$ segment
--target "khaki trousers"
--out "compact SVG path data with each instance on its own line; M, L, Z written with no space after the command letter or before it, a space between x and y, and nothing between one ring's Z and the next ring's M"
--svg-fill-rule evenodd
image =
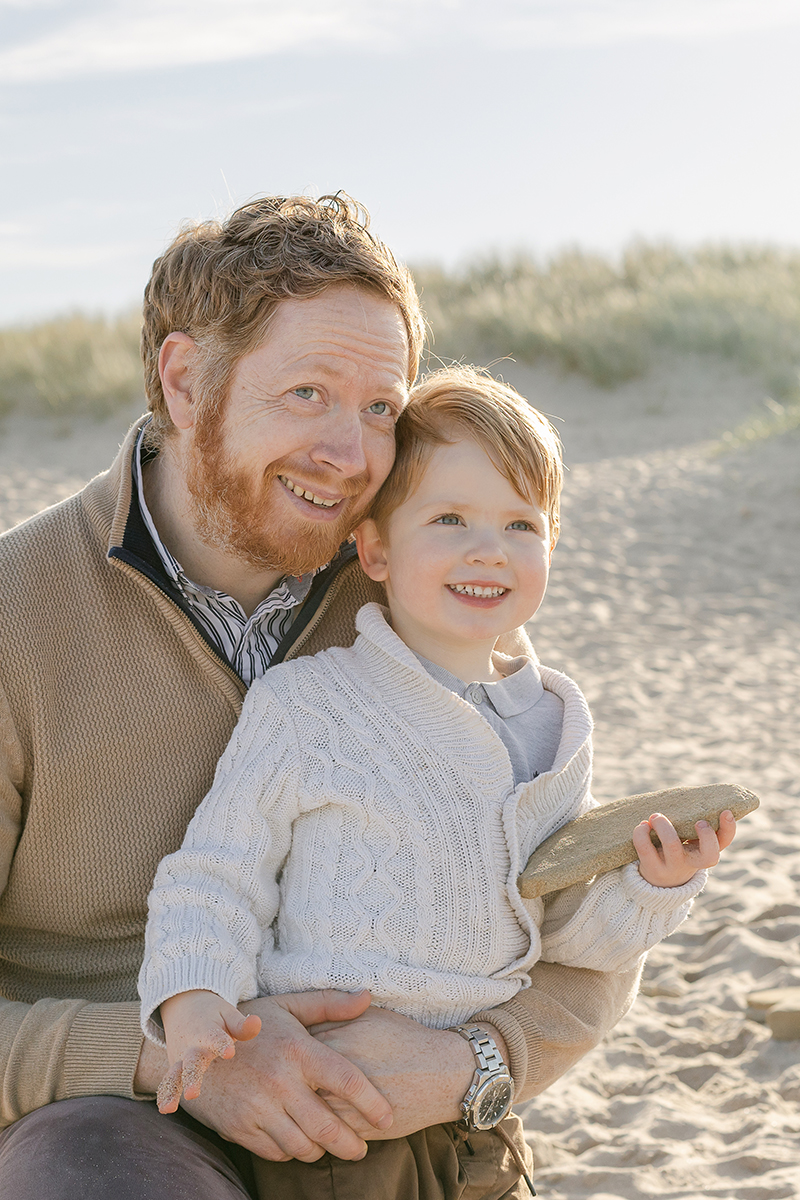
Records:
M401 1139L370 1143L365 1159L349 1163L326 1154L314 1163L295 1161L275 1163L253 1158L258 1200L529 1200L530 1192L511 1151L494 1130L465 1135L455 1125L438 1125ZM532 1177L534 1164L519 1119L512 1115L502 1122L503 1132L513 1143Z

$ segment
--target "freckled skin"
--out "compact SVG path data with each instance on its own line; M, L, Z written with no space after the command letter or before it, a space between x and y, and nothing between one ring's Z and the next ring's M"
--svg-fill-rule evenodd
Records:
M309 300L287 300L277 310L264 344L238 363L224 413L219 470L204 454L197 465L196 490L218 498L231 494L233 503L226 505L223 543L235 545L255 562L300 574L297 562L284 563L285 547L296 545L304 571L327 561L353 528L385 478L394 459L394 424L407 399L407 339L400 312L387 301L349 287L337 287ZM280 476L334 505L322 508L288 490ZM236 527L231 538L231 517Z
M388 473L394 458L394 424L408 397L409 350L406 329L399 309L386 299L350 285L336 285L311 298L285 300L275 309L264 343L237 363L228 396L219 414L194 402L192 364L194 344L187 334L173 333L166 338L160 353L160 375L174 427L161 452L144 470L145 496L159 532L190 578L234 596L249 614L285 574L298 575L327 563L358 521ZM334 504L323 508L293 493L280 477Z

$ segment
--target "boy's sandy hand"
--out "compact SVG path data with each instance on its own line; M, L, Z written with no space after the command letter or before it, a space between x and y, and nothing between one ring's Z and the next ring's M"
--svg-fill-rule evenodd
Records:
M719 860L720 854L733 840L736 829L736 822L730 810L725 810L720 816L718 833L705 821L698 822L695 827L698 835L697 840L682 842L669 819L662 814L656 813L636 827L633 833L633 842L639 858L639 872L647 882L658 887L678 887L688 882L698 870L715 866ZM651 831L656 833L662 845L658 848L651 842Z
M179 994L161 1004L161 1016L166 1038L170 1069L158 1087L157 1100L159 1111L166 1114L176 1111L182 1097L193 1100L199 1096L203 1077L209 1065L217 1058L230 1059L235 1055L235 1042L255 1038L261 1029L261 1019L254 1014L244 1016L238 1009L210 991L197 990Z

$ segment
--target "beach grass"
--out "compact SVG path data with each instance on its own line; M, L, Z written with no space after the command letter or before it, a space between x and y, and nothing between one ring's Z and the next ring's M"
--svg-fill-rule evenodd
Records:
M0 329L0 412L18 411L38 416L51 416L57 420L80 415L100 418L127 406L143 397L142 373L138 347L140 318L137 312L115 317L91 316L74 313L33 325Z
M609 388L644 373L660 350L707 353L732 360L761 377L766 390L778 401L797 392L800 363L800 252L766 247L707 246L685 251L669 245L641 243L630 246L617 261L576 250L564 252L541 266L530 256L488 259L449 273L433 266L415 271L433 336L433 351L444 360L466 357L484 362L508 356L527 362L547 360L585 376L598 385Z
M793 414L768 423L774 432L793 415L800 388L800 251L754 246L705 246L684 250L668 244L636 243L615 260L577 250L565 251L543 263L526 254L477 260L455 269L421 265L414 270L431 332L425 363L430 370L440 362L465 361L490 366L510 357L525 363L545 362L582 375L601 387L612 387L645 373L656 356L664 351L712 354L732 361L762 380L766 394ZM138 401L143 393L138 348L138 313L132 312L111 318L76 313L37 324L0 329L0 409L65 418L74 415L103 416ZM749 437L769 436L754 428Z

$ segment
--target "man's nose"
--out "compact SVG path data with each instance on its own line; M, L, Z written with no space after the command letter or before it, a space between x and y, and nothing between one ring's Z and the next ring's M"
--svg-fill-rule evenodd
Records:
M311 457L317 464L330 468L347 477L363 473L368 468L363 440L363 431L360 419L335 412L331 417L313 451Z

